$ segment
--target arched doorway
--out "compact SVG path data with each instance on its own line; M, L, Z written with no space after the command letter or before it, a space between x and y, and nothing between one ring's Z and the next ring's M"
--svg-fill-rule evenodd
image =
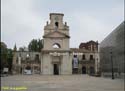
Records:
M86 67L84 65L82 68L82 74L86 74Z

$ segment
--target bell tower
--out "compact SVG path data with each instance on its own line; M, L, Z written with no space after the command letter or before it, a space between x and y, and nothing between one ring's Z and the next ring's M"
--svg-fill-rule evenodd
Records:
M41 56L41 61L42 65L41 66L41 70L43 74L52 74L56 75L65 74L71 74L72 72L72 61L70 59L70 53L69 42L70 38L69 33L69 27L66 22L64 24L63 20L64 14L60 13L50 13L49 19L51 20L47 21L45 26L44 27L43 44L43 48L41 52L42 58Z
M63 22L63 18L64 14L60 13L50 13L50 19L49 23L48 20L46 24L44 27L44 37L43 35L44 41L44 46L43 50L55 50L55 48L53 48L53 45L56 44L60 47L59 48L58 50L70 50L69 47L69 38L70 40L69 31L69 25L68 27L66 21L64 24Z
M44 34L46 34L50 32L57 31L61 32L67 35L69 35L69 26L67 26L67 22L65 22L64 24L63 19L64 14L60 13L50 13L50 24L47 20L46 26L44 28Z

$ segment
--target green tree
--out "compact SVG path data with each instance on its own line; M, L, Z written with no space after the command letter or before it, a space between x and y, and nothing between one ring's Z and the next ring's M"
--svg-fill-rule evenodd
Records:
M42 40L38 39L38 51L40 52L43 47L43 42L42 41L44 40L40 39Z
M11 72L12 67L13 53L12 49L8 49L5 43L4 42L0 42L1 44L0 46L1 50L1 56L0 54L1 60L1 70L0 71L2 71L4 67L8 67L9 68L9 72Z
M38 39L37 41L37 39L33 39L33 41L32 39L28 46L29 51L40 52L43 47L42 40Z
M1 56L0 54L1 62L1 69L2 71L4 67L8 65L7 62L7 47L5 43L4 42L0 42Z
M11 49L7 49L7 60L9 71L10 72L11 72L12 66L13 54L13 50Z
M26 47L24 46L22 47L21 48L20 46L19 51L24 52L24 51L28 51Z

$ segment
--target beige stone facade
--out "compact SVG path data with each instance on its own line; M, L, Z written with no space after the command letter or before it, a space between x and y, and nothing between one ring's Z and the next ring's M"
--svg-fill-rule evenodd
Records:
M55 13L51 13L50 16L50 23L47 22L46 26L44 28L44 34L43 39L44 43L43 48L41 52L42 57L41 60L41 64L42 62L41 68L42 74L52 74L50 75L55 74L72 74L72 59L71 61L70 56L69 39L70 39L69 32L69 28L66 23L64 25L63 20L63 16L64 16L63 14Z
M44 26L43 45L43 49L41 49L41 52L37 53L39 56L39 61L37 62L30 59L31 55L28 60L27 58L26 60L23 55L20 61L22 62L20 62L22 73L28 64L31 68L33 74L35 74L35 65L38 69L36 70L40 73L38 74L49 75L60 75L77 74L82 74L86 73L88 74L93 73L93 74L97 73L98 69L97 65L99 60L98 52L96 43L95 42L91 42L87 44L88 49L84 48L85 47L83 44L83 49L81 45L81 48L71 48L69 47L70 39L69 31L69 27L66 22L64 24L63 19L64 14L58 13L50 13L50 22L47 21L45 26ZM19 65L18 63L16 63L17 58L19 58L19 55L16 55L20 52L16 52L13 59L13 68ZM21 54L26 56L28 53L25 52ZM30 54L35 55L35 51ZM24 62L22 59L23 57L25 60ZM83 58L83 54L84 56L86 58ZM32 58L35 59L35 58L35 56ZM89 44L93 43L92 44L92 45ZM93 47L94 49L94 50L92 49ZM25 62L26 61L28 62Z

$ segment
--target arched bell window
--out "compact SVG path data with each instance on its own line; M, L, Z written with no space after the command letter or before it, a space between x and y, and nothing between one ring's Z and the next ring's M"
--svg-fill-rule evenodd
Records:
M54 50L55 49L61 48L60 44L56 43L54 43L53 46Z
M55 31L59 30L58 29L58 22L55 22Z
M58 29L58 22L55 22L55 25Z

